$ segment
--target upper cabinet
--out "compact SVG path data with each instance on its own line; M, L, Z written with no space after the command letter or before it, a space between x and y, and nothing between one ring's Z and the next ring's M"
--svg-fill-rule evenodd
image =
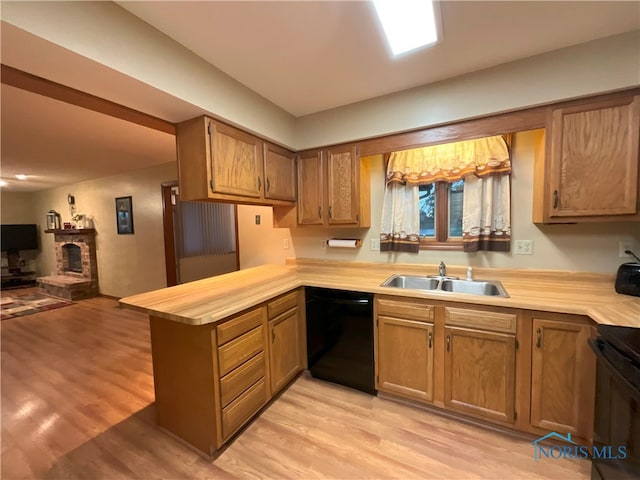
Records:
M289 151L279 148L243 131L205 117L198 118L178 124L176 130L180 192L182 200L209 200L270 205L292 205L295 200L295 166L294 155Z
M298 158L298 225L345 226L370 227L370 178L368 165L362 163L355 145L345 145L322 150L315 150L301 153Z
M551 107L546 136L546 156L538 159L535 171L534 200L534 223L568 223L598 221L619 221L640 219L639 173L640 107L640 95L619 97L600 101L583 101L557 107Z
M295 155L287 150L272 144L264 142L264 176L265 180L264 191L264 197L268 199L289 201L294 203L296 199L296 172Z

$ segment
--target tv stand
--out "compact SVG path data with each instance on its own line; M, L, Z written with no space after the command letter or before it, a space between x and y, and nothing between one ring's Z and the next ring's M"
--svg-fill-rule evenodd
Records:
M20 262L19 255L17 250L7 250L8 266L1 268L1 290L5 289L27 287L36 285L36 275L34 271L23 271Z

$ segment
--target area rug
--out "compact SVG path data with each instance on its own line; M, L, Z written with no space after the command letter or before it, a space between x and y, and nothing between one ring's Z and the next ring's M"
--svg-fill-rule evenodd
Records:
M74 302L38 293L25 294L11 293L2 293L0 300L0 322L12 318L24 316L40 312L64 307L73 304Z

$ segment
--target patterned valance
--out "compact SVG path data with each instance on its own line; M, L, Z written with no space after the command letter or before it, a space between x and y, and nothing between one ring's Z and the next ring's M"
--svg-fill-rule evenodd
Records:
M439 181L454 182L473 174L479 177L497 173L511 173L511 164L507 145L502 136L494 136L479 139L425 147L402 151L393 152L390 157L387 170L387 184L395 182L416 185L427 184Z

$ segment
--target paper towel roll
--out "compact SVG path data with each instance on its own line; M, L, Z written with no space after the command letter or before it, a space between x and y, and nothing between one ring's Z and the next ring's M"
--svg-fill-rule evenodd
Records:
M356 248L360 245L360 240L356 239L330 239L326 242L329 247L350 248Z

